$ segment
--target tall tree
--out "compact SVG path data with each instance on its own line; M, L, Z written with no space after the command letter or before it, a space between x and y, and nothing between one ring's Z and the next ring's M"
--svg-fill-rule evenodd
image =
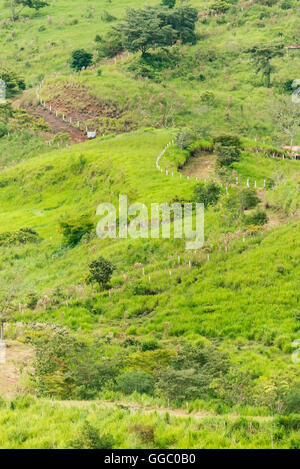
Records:
M131 9L127 10L126 16L124 21L125 22L118 26L121 32L123 44L126 49L133 52L141 51L143 56L145 55L148 49L163 46L172 45L176 40L176 31L169 25L164 23L157 13L160 8L147 7L139 10Z
M147 7L138 10L132 9L127 10L126 16L124 20L116 29L121 35L124 48L132 52L141 51L144 57L148 49L153 48L170 46L176 43L179 39L184 43L191 42L195 42L195 26L198 19L197 10L187 5L183 5L178 8L171 9L167 7Z
M47 2L43 0L8 0L6 4L10 7L11 13L11 18L14 23L17 20L19 16L26 7L37 10L37 11L49 5L48 4Z
M261 45L256 45L246 51L251 54L252 61L256 67L257 73L261 73L266 79L266 84L269 89L271 86L271 75L275 69L271 62L275 57L279 57L284 55L284 44L272 44L268 45L260 44Z

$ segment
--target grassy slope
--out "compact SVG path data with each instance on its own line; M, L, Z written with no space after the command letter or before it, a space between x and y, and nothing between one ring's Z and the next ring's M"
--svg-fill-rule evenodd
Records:
M139 122L143 119L143 125L157 124L161 118L158 103L150 104L153 96L162 95L167 102L175 98L180 103L177 112L176 122L187 125L190 121L213 132L234 129L246 135L259 136L266 140L277 137L283 143L289 142L277 132L272 121L272 102L278 99L276 94L282 83L298 78L299 56L295 52L274 61L276 72L273 78L275 89L268 90L262 85L262 81L244 51L254 43L280 41L287 45L297 43L296 32L297 28L298 4L294 1L293 10L282 10L279 4L270 8L254 4L243 10L239 6L237 11L222 18L211 18L204 22L199 21L197 28L200 38L196 46L182 48L182 55L201 53L199 61L180 78L174 78L166 72L162 75L164 83L137 82L125 70L124 65L102 65L103 73L99 78L95 72L86 72L79 78L74 75L73 80L78 81L87 87L91 94L102 98L114 100L126 106ZM139 0L122 2L121 6L114 1L110 4L103 0L95 5L95 13L91 17L90 10L94 5L89 2L83 12L81 1L73 1L71 13L67 1L61 0L44 10L43 14L32 15L29 21L9 25L1 30L1 41L6 45L1 52L1 61L12 65L25 74L28 85L36 85L42 77L55 73L64 74L55 85L55 91L43 89L45 99L51 97L59 90L60 84L69 82L69 68L68 61L71 53L75 48L84 47L91 51L95 49L94 40L97 33L103 35L115 23L104 23L101 19L102 10L106 9L120 20L126 8L143 6L144 2ZM203 114L201 95L208 91L213 91L216 99L215 105ZM207 3L199 0L190 2L202 11L207 10ZM200 82L190 77L201 72L205 77L205 81ZM143 109L138 109L137 103L141 96L143 103ZM216 54L210 62L210 54ZM5 8L1 16L7 15ZM146 4L156 4L155 0ZM128 60L132 61L132 54ZM187 106L182 108L184 102Z
M24 406L24 401L13 401L10 408L4 404L0 410L0 447L12 449L57 449L70 448L70 442L77 438L82 426L87 420L100 431L101 435L109 433L114 436L114 448L129 449L153 448L162 449L168 448L183 449L189 448L194 449L232 448L236 449L249 448L292 448L297 440L297 432L290 430L285 432L284 436L276 437L283 434L284 427L282 422L263 419L245 419L234 416L222 417L216 417L203 414L198 417L175 416L166 412L154 412L140 413L139 411L132 413L126 403L118 408L113 408L106 403L81 404L72 403L68 405L56 403L52 405L46 401L33 401L28 400ZM141 424L141 419L143 424L152 427L154 431L154 440L146 443L141 438L135 428Z
M95 318L83 304L62 305L51 313L27 313L18 319L56 321L76 330L79 326L84 330L98 329L97 323L101 322L100 335L105 335L112 327L115 332L121 332L123 314L127 310L129 318L128 334L149 335L154 329L161 338L164 322L171 322L170 337L185 337L195 341L200 337L215 340L255 374L269 376L276 371L289 367L293 375L293 368L290 362L291 342L297 338L298 327L295 316L298 306L298 267L296 261L298 248L296 241L299 228L296 222L243 243L240 238L233 242L228 254L214 250L209 263L205 262L206 255L201 252L196 255L184 251L184 241L128 240L101 241L97 239L74 249L64 249L58 228L60 217L89 213L94 216L98 203L105 201L117 203L119 193L128 194L130 202L139 201L146 203L170 201L175 195L188 197L194 184L186 180L167 178L155 169L155 157L173 134L169 131L140 131L135 133L88 143L30 161L2 173L0 197L2 207L1 224L3 231L29 226L37 230L45 240L37 247L2 248L2 285L14 278L18 279L18 293L25 303L28 290L37 292L41 296L49 290L52 294L56 287L62 287L68 299L68 286L80 284L90 261L101 254L113 261L119 267L113 281L115 289L112 299L106 293L98 295L94 302L101 304L101 315ZM158 292L155 297L140 296L132 297L130 291L142 274L134 269L135 262L144 262L147 275L151 273L151 286ZM220 235L231 227L222 226L219 209L208 211L206 217L206 244L217 244ZM72 165L83 154L87 162L82 174L72 172ZM295 162L285 161L287 174ZM186 265L189 259L196 263L192 271ZM177 257L180 253L182 266L177 266ZM264 163L257 157L257 168ZM268 352L262 345L273 347ZM182 284L178 285L177 278L182 277ZM124 281L122 272L126 273L128 279ZM241 340L238 352L234 349ZM169 278L170 268L174 275ZM62 320L62 310L66 313Z
M53 310L42 313L28 312L15 318L22 321L52 321L102 337L112 330L116 335L122 331L123 312L128 311L128 334L148 338L153 330L158 340L162 338L164 322L169 322L171 327L167 344L173 345L183 338L193 341L211 341L230 353L231 358L252 376L257 384L262 380L271 381L274 375L293 380L299 370L291 361L291 343L299 335L299 267L296 261L298 254L299 223L293 219L289 224L243 243L239 240L234 241L228 254L213 252L209 263L205 262L206 255L185 253L183 242L117 240L112 242L95 240L70 250L61 247L61 236L57 229L60 217L88 213L94 215L98 203L104 201L116 202L119 193L127 193L131 201L153 202L173 200L174 196L187 197L193 192L190 182L165 177L155 170L155 158L174 133L169 130L153 131L149 130L88 143L32 159L0 174L1 232L27 226L35 228L45 240L37 247L0 248L1 288L14 281L21 302L25 302L28 291L53 295L58 286L63 290L63 303ZM266 122L266 128L256 128L261 137L273 131L265 106L273 92L254 85L257 79L246 58L227 59L224 67L206 66L207 80L203 83L178 79L169 80L164 88L159 84L133 80L121 65L104 66L101 79L92 71L70 79L84 83L97 96L113 99L131 108L140 96L148 99L162 91L168 93L176 86L177 94L185 97L188 107L181 120L198 119L199 94L213 89L221 106L204 117L213 123L213 130L238 127L241 117L241 104L245 103L243 120L251 122L253 136L257 125ZM103 7L120 18L126 6L143 6L143 1L123 1L122 8L116 3L97 2L95 18L88 17L89 1L83 15L81 2L73 0L71 14L69 1L61 0L43 11L53 19L49 24L45 15L35 15L27 22L21 22L1 30L1 41L5 46L1 52L1 60L23 71L29 84L36 85L43 76L56 72L68 73L67 61L73 49L79 47L93 48L92 42L96 34L109 28L98 18ZM227 28L226 24L217 26L213 18L208 25L198 25L205 38L197 45L216 48L219 54L241 50L255 41L278 39L282 31L286 42L295 42L294 35L296 16L292 17L276 7L277 16L265 21L266 27L258 29L255 11L248 25ZM41 403L32 408L14 413L5 409L1 411L0 420L14 426L1 434L1 446L8 446L7 433L13 446L65 446L74 430L71 419L83 419L88 412L76 410L68 411L44 410L47 423L52 419L70 419L68 430L56 424L55 435L48 435L42 440L35 436L39 432ZM151 417L158 429L157 447L177 445L181 447L225 447L235 445L271 447L269 427L248 438L239 433L228 436L210 420L201 427L192 422L192 430L174 420L169 433L174 433L177 424L176 436L167 435L164 421L157 417ZM88 263L100 254L113 260L118 268L113 280L113 295L96 294L94 302L99 312L96 316L87 308L85 302L69 292L70 286L79 284L87 271ZM296 162L267 160L260 156L246 155L236 168L240 176L256 178L259 182L280 172L290 180L298 172ZM232 228L223 226L219 208L206 213L206 235L208 244L215 243L222 234ZM297 77L297 62L292 55L277 62L278 78L283 81ZM104 427L111 423L111 431L119 437L119 446L134 447L132 436L121 437L114 425L121 418L120 411L105 411ZM154 298L141 295L133 296L132 289L138 281L147 282L151 273L151 286L157 293ZM31 426L33 436L18 434L15 427L26 424L38 415L39 422ZM234 96L233 122L226 122L224 115L229 94ZM73 164L82 153L88 162L80 175ZM134 267L135 262L143 262L146 267L146 279ZM69 80L69 74L55 80L56 86ZM126 416L124 426L126 430L135 418ZM205 2L193 0L193 4L205 8ZM95 413L90 418L100 420L104 415ZM187 265L189 259L195 261L191 271ZM175 266L178 253L183 265ZM113 347L119 348L119 340L114 338ZM44 87L45 98L52 91ZM269 197L276 200L277 194L270 193ZM289 195L294 198L297 187ZM70 24L78 18L79 24Z

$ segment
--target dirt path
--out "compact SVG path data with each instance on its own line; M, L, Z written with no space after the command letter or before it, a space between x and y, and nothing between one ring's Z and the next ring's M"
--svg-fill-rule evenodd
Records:
M25 107L26 111L31 115L35 117L44 119L49 125L51 129L51 132L55 135L61 133L69 134L71 139L73 143L80 143L88 140L86 134L75 127L70 125L62 120L62 118L56 118L54 113L50 114L49 110L43 108L43 107L36 105L38 106L29 106Z
M141 412L145 414L150 414L155 412L161 415L165 415L167 413L171 416L182 418L192 418L198 420L200 420L211 417L220 418L227 418L233 421L241 417L241 415L232 413L224 415L218 415L212 412L204 411L193 412L191 413L182 409L177 409L163 408L155 406L140 406L134 403L129 403L122 401L112 402L114 401L56 401L52 404L69 408L74 407L81 408L88 407L92 405L104 409L119 409L121 408L130 410L133 414L136 413ZM260 422L269 422L273 420L273 417L255 416L245 416L245 418Z
M213 154L204 152L193 157L185 164L182 170L182 173L187 176L193 177L197 177L200 179L204 179L207 177L214 176L215 172L216 162L216 158Z
M7 340L6 343L6 362L0 364L0 395L7 397L10 397L17 393L19 389L18 386L20 375L20 368L29 364L33 357L33 349L27 345L16 341Z

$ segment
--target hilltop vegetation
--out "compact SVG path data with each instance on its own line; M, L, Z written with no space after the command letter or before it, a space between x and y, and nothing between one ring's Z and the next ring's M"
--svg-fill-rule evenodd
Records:
M204 2L147 1L147 6L140 0L86 2L59 0L53 3L39 2L17 14L4 5L0 17L1 56L0 75L7 83L9 102L0 106L0 270L0 318L5 321L5 337L30 349L34 358L24 364L7 396L21 394L0 402L0 446L15 448L95 448L299 448L299 364L292 357L299 334L299 203L300 164L281 146L299 142L298 104L292 103L293 81L298 78L299 50L286 53L285 46L297 43L299 6L296 0ZM97 207L104 202L118 207L120 195L128 195L128 205L139 202L149 211L152 203L205 203L205 241L201 250L186 250L186 239L151 239L148 225L136 224L137 238L101 239L95 234L100 217ZM97 139L86 143L85 128L97 130ZM163 227L175 232L176 216ZM52 427L41 438L39 429ZM131 412L134 406L142 407L135 415ZM128 223L135 219L132 213L127 216ZM121 226L121 215L117 217L117 229ZM58 401L51 408L48 399Z

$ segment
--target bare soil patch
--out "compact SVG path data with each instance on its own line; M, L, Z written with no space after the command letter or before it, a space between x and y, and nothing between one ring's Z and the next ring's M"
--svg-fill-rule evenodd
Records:
M182 169L182 173L188 176L193 177L197 177L203 180L203 179L211 177L215 175L216 161L216 157L212 153L204 152L198 152L195 156L191 157L187 163L186 163Z
M20 389L19 387L20 369L25 366L29 365L33 358L34 354L33 349L29 346L16 341L7 340L6 343L6 364L0 364L0 395L7 397L10 397L17 393Z

